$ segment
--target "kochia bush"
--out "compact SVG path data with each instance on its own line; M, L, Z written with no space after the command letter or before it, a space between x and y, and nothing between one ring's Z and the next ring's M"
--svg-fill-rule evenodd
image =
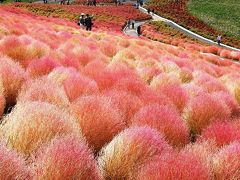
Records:
M142 126L147 125L158 130L161 134L162 133L166 136L166 140L171 144L175 146L179 147L183 146L189 142L189 133L187 125L183 120L180 115L176 109L170 106L162 106L155 104L147 106L146 106L139 110L135 115L131 121L131 124L134 125Z
M113 137L119 132L125 128L125 125L123 117L119 109L112 103L110 98L104 96L98 95L91 95L89 96L84 96L77 99L71 106L72 111L77 120L88 143L95 151L99 151L105 144L112 140Z
M57 137L52 140L47 146L47 144L39 149L35 156L37 157L34 160L33 167L35 171L35 178L40 180L63 179L81 179L102 180L101 176L97 166L97 163L95 159L93 154L83 140L73 136L66 136L64 137Z
M103 173L103 176L107 179L130 179L135 176L132 176L134 172L154 158L155 156L164 154L172 150L170 147L165 141L162 134L159 133L155 130L148 127L133 127L128 129L127 129L122 132L118 135L108 144L103 149L98 160L100 168Z
M20 156L14 151L9 150L4 144L0 143L0 179L30 179L32 175L29 167L27 167L26 163L22 157Z
M42 144L47 142L56 136L69 134L73 134L77 136L81 137L81 132L76 123L76 120L66 112L55 106L47 103L41 102L21 102L16 105L11 113L5 117L3 121L3 125L1 126L2 136L1 138L8 142L8 146L27 156L39 148Z
M36 101L47 102L51 104L56 105L60 107L65 107L69 105L69 101L67 96L64 90L64 88L56 83L49 80L45 77L41 78L40 78L27 81L22 87L20 91L17 99L19 100L17 101Z

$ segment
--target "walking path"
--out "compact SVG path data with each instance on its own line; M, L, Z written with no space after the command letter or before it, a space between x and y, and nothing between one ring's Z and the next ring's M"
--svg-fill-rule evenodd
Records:
M202 42L207 43L211 45L217 45L217 42L214 41L206 38L187 29L172 21L168 19L162 17L156 14L152 13L151 12L152 20L155 21L162 21L169 25L173 28L178 30L183 33ZM130 30L129 29L125 27L123 31L126 34L132 36L137 36L137 32L134 33L134 31ZM221 44L221 47L231 50L238 51L240 52L240 49L236 48L223 44ZM142 22L137 22L135 26L136 28L140 25L144 24L147 21L140 21ZM145 8L141 7L139 7L139 10L144 13L147 13L147 10Z

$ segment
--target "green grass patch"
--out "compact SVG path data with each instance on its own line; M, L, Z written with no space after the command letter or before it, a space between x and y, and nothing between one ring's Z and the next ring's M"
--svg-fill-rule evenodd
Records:
M239 40L240 40L240 5L239 0L189 0L188 4L188 8L191 14L192 14L209 25L215 28L216 29L226 33L227 35L232 36Z

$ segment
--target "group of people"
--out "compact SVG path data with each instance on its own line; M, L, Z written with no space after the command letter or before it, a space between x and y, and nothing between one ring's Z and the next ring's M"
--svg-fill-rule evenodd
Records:
M154 15L154 11L155 12L153 8L152 11L149 7L147 10L148 14L151 14L151 11Z
M127 28L129 29L133 28L131 29L135 29L135 20L133 20L129 19L127 22ZM141 34L141 26L137 26L137 33L139 37Z
M122 1L120 0L115 0L115 5L123 5Z
M96 6L97 5L97 1L95 0L87 0L87 5L90 6Z
M92 29L93 24L92 20L93 16L91 16L88 14L87 13L85 17L85 15L83 12L80 16L80 18L78 24L82 30L83 29L86 28L87 31L91 31Z

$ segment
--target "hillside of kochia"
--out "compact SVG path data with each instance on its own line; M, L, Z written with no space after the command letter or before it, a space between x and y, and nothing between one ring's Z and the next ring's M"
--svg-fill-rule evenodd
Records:
M240 117L240 63L231 60L239 60L240 54L235 52L220 50L222 54L228 54L228 59L215 55L219 48L206 46L204 52L193 48L185 48L179 45L174 46L141 38L131 38L116 32L89 32L79 29L76 23L61 19L39 16L24 10L6 6L0 6L0 110L2 117L0 127L0 179L100 179L186 179L239 179L240 155L239 131ZM13 105L13 110L6 111Z
M96 30L119 31L123 29L129 19L133 19L139 21L151 19L151 16L143 13L138 10L130 4L127 4L119 6L111 5L104 6L100 6L94 7L96 6L73 5L69 5L65 6L53 4L48 5L44 4L39 4L19 3L15 3L10 6L21 8L25 9L37 15L66 19L76 23L79 21L80 16L81 12L93 16L93 22L94 24L93 29Z

